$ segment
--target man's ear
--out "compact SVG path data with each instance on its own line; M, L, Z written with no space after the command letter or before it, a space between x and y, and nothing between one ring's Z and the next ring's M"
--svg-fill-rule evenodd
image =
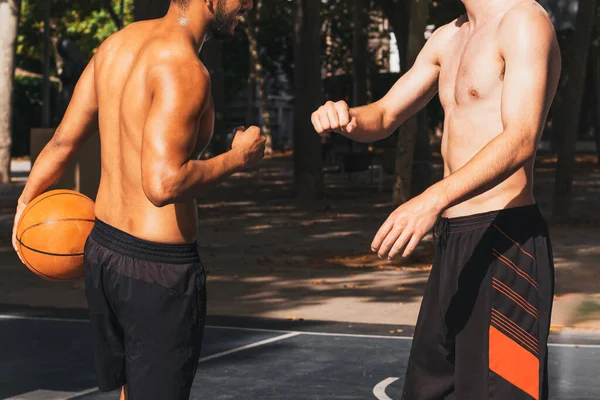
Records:
M218 0L204 0L204 2L207 7L212 14L216 13L215 12L216 6L216 1Z

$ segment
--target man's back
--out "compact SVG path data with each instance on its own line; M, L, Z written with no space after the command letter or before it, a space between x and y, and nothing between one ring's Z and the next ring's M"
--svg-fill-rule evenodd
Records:
M101 142L102 164L102 176L96 204L96 211L98 218L139 238L162 243L191 242L195 236L197 215L195 201L189 200L157 208L146 196L142 183L142 142L144 129L153 98L148 76L154 66L168 64L197 75L199 62L192 46L182 39L183 33L166 27L162 20L153 20L133 24L106 40L99 49L95 59L95 80L98 102L98 114ZM194 156L198 155L208 142L212 134L212 110L203 119Z

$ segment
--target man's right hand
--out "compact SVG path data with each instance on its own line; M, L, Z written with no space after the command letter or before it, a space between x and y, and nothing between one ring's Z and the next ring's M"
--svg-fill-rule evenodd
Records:
M19 245L17 237L17 230L18 226L21 216L27 205L19 198L14 220L12 236L12 244L14 249L18 255L22 263L25 264L25 263L19 251Z
M329 101L312 114L311 120L315 129L319 135L327 136L331 131L342 134L350 134L357 128L357 118L351 115L351 111L346 102L342 101L335 102Z
M232 150L237 152L240 154L242 161L243 168L249 167L259 162L264 158L266 138L261 133L260 129L256 126L252 126L245 131L243 126L237 128L232 144Z

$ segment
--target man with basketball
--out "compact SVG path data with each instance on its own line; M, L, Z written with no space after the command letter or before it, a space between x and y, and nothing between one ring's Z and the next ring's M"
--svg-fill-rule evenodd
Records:
M226 177L260 161L264 155L264 139L258 128L238 129L230 151L209 160L198 159L211 139L214 119L208 72L197 57L203 43L210 37L232 36L240 14L252 8L252 0L172 0L168 13L161 19L135 23L110 37L102 44L79 80L69 107L54 136L37 159L18 204L15 227L25 206L57 181L76 152L99 125L101 144L102 174L96 201L96 223L84 249L86 290L94 339L99 389L108 391L123 387L123 395L135 399L188 399L199 357L205 317L205 276L195 243L198 217L195 198Z
M369 142L385 138L426 104L438 91L445 115L442 149L445 178L394 211L376 234L371 248L381 257L409 256L426 233L434 228L437 246L435 259L420 311L406 377L403 399L548 399L547 348L554 284L553 262L547 226L536 205L532 191L534 158L548 110L555 94L560 73L560 54L553 27L545 11L534 0L462 0L468 14L435 31L427 42L412 68L403 75L386 96L371 105L351 109L343 102L325 104L311 116L315 128L320 135L334 131L358 141Z

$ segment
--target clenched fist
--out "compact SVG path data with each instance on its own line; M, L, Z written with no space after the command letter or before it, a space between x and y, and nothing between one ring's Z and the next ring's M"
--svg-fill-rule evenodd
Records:
M252 126L246 130L242 127L237 128L232 144L232 150L238 152L241 156L244 167L249 167L259 162L264 158L266 138L261 133L260 129L256 126Z
M357 120L352 114L350 109L346 102L342 101L335 102L329 101L312 114L311 120L315 129L319 135L327 135L331 131L342 134L350 134L357 126Z

